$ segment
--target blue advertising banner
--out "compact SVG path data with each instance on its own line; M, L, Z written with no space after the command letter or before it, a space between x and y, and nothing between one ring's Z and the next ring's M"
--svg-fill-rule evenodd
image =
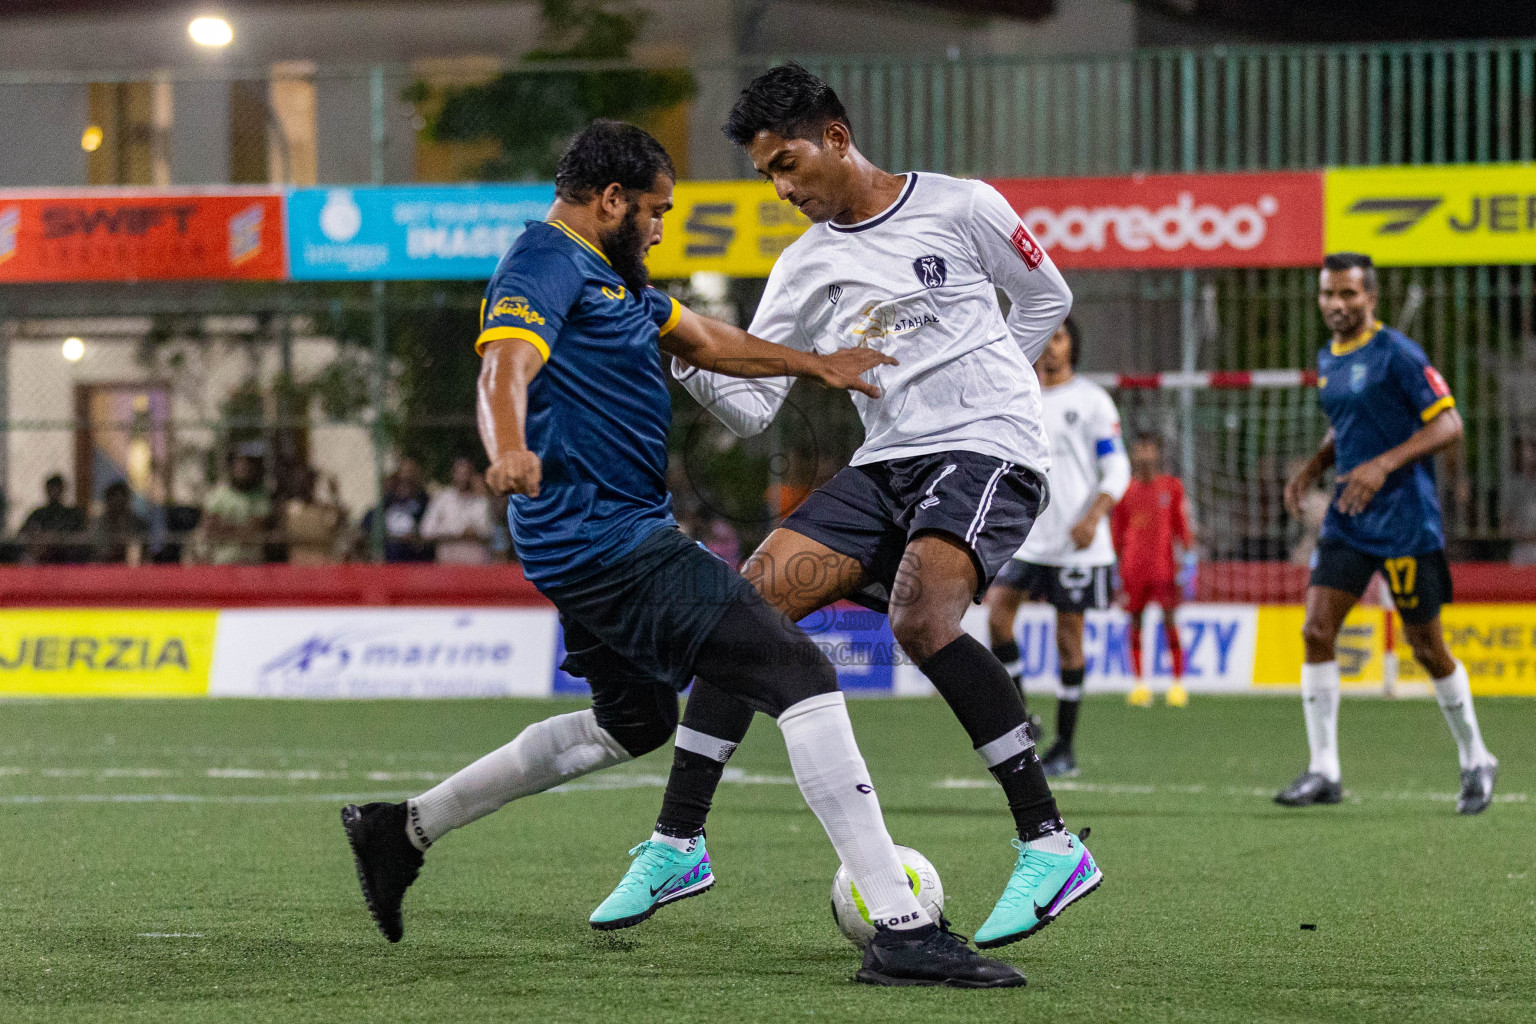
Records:
M499 259L522 232L526 221L543 219L554 199L553 183L503 185L371 187L295 189L287 196L287 222L290 275L293 280L433 280L490 278Z

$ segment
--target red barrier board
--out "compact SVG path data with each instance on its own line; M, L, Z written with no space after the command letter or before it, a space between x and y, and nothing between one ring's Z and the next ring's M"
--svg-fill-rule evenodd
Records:
M0 194L0 282L122 281L208 279L282 279L286 272L281 194L268 191L206 193L92 189Z
M1097 178L1009 179L991 181L1017 211L1034 239L1065 269L1115 269L1306 266L1320 264L1323 253L1323 174L1319 172L1147 175Z

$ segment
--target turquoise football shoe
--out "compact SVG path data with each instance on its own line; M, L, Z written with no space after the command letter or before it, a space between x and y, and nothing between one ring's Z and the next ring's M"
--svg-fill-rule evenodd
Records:
M699 836L690 850L685 853L666 843L648 840L628 851L634 860L616 889L589 917L591 928L601 930L623 929L643 922L664 905L706 892L715 882L703 835Z
M989 917L974 935L977 948L994 948L1024 939L1049 924L1068 906L1095 890L1104 878L1081 838L1067 833L1071 851L1065 854L1051 853L1026 847L1018 838L1011 842L1020 853L1005 891Z

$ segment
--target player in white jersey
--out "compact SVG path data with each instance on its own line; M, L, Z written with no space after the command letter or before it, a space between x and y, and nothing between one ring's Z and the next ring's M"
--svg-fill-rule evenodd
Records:
M1130 482L1130 466L1123 446L1119 413L1105 389L1076 374L1081 342L1077 326L1069 319L1058 329L1034 365L1042 385L1044 423L1051 442L1051 463L1048 477L1051 501L1008 566L1000 572L987 596L992 652L1010 669L1022 692L1022 664L1014 627L1021 603L1027 599L1049 602L1056 611L1056 640L1061 688L1058 702L1056 740L1043 759L1044 772L1050 777L1076 775L1077 768L1072 744L1083 692L1086 661L1083 649L1084 614L1088 610L1109 607L1114 551L1107 517Z
M987 184L926 173L890 174L870 164L856 147L846 112L829 86L792 63L754 79L732 110L725 133L746 150L757 169L814 224L777 260L750 332L795 349L829 352L853 346L873 347L898 361L868 374L882 394L856 403L867 437L849 465L806 499L756 551L742 572L770 602L795 621L844 597L888 613L896 640L949 704L1006 796L1018 835L1013 873L999 902L975 935L979 947L1001 946L1035 933L1103 879L1080 837L1066 832L1027 730L1023 702L1001 662L961 628L961 618L1023 541L1045 500L1049 454L1041 425L1038 383L1030 363L1069 311L1071 291L1005 199ZM726 761L750 723L752 711L715 687L695 685L677 740L674 766L656 831L618 888L591 917L595 928L625 927L654 913L656 885L694 862L652 852L659 845L686 858L704 858L703 824ZM685 369L679 373L689 391L739 435L758 433L771 421L789 389L787 379L738 388L722 376ZM1013 306L1005 319L995 289L1007 291Z

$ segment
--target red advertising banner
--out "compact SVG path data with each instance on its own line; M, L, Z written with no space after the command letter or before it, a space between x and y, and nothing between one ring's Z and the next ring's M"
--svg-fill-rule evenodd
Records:
M1059 267L1071 269L1109 269L1302 266L1320 263L1323 252L1323 174L1319 172L1146 175L1106 178L1011 179L990 181L1019 213L1028 230Z
M267 191L174 194L157 191L80 189L45 192L0 192L0 282L51 282L216 279L282 279L286 274L281 194Z

